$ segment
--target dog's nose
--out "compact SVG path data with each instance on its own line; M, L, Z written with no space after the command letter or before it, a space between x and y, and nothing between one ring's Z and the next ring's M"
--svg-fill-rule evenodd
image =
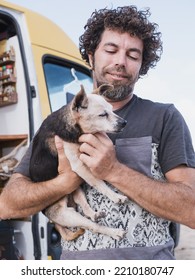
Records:
M127 122L125 119L120 118L119 120L118 118L117 125L119 131L120 131L126 126Z
M118 122L120 126L121 124L122 129L123 128L126 126L127 122L126 120L122 119L121 118Z
M127 123L127 121L125 120L123 120L123 127L125 127Z

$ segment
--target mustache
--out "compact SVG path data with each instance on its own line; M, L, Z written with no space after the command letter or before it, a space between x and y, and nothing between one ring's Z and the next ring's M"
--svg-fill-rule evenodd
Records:
M104 72L107 73L105 72L112 74L116 74L121 75L129 79L133 78L132 77L132 75L128 74L124 66L120 65L116 65L116 66L105 69Z

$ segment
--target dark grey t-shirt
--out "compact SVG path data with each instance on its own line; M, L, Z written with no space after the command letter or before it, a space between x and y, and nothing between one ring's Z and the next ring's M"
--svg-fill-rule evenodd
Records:
M195 156L189 131L187 126L182 116L174 106L170 104L155 103L148 100L141 99L134 95L130 102L116 113L128 121L127 125L122 133L109 135L115 145L118 159L123 163L132 168L156 180L165 180L164 175L166 172L179 165L182 164L195 168ZM100 223L103 225L118 228L123 228L128 231L126 237L119 241L114 240L110 237L100 234L95 234L86 230L85 234L73 241L69 242L62 240L63 253L62 254L62 259L174 259L173 252L173 248L174 244L169 232L169 228L170 222L155 216L132 201L130 200L124 205L117 205L89 186L85 184L83 188L85 192L88 202L94 210L103 211L107 213L106 217L101 219ZM30 148L23 160L16 170L17 171L29 177L28 165L29 167ZM82 213L82 210L78 207L78 211ZM117 191L112 185L110 187Z

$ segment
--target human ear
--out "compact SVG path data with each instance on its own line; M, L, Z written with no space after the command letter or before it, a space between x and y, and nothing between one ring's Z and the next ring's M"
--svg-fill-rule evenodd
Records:
M89 64L92 70L94 69L94 62L93 64L94 60L93 55L89 53L88 56L89 60Z

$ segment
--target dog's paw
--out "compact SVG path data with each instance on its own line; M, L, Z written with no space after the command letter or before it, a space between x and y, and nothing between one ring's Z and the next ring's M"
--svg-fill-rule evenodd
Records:
M113 229L113 232L112 237L117 240L119 241L124 238L127 232L125 230L119 229Z
M127 197L123 195L117 194L115 198L114 197L113 202L115 202L117 204L122 204L127 202L128 200L128 198Z

